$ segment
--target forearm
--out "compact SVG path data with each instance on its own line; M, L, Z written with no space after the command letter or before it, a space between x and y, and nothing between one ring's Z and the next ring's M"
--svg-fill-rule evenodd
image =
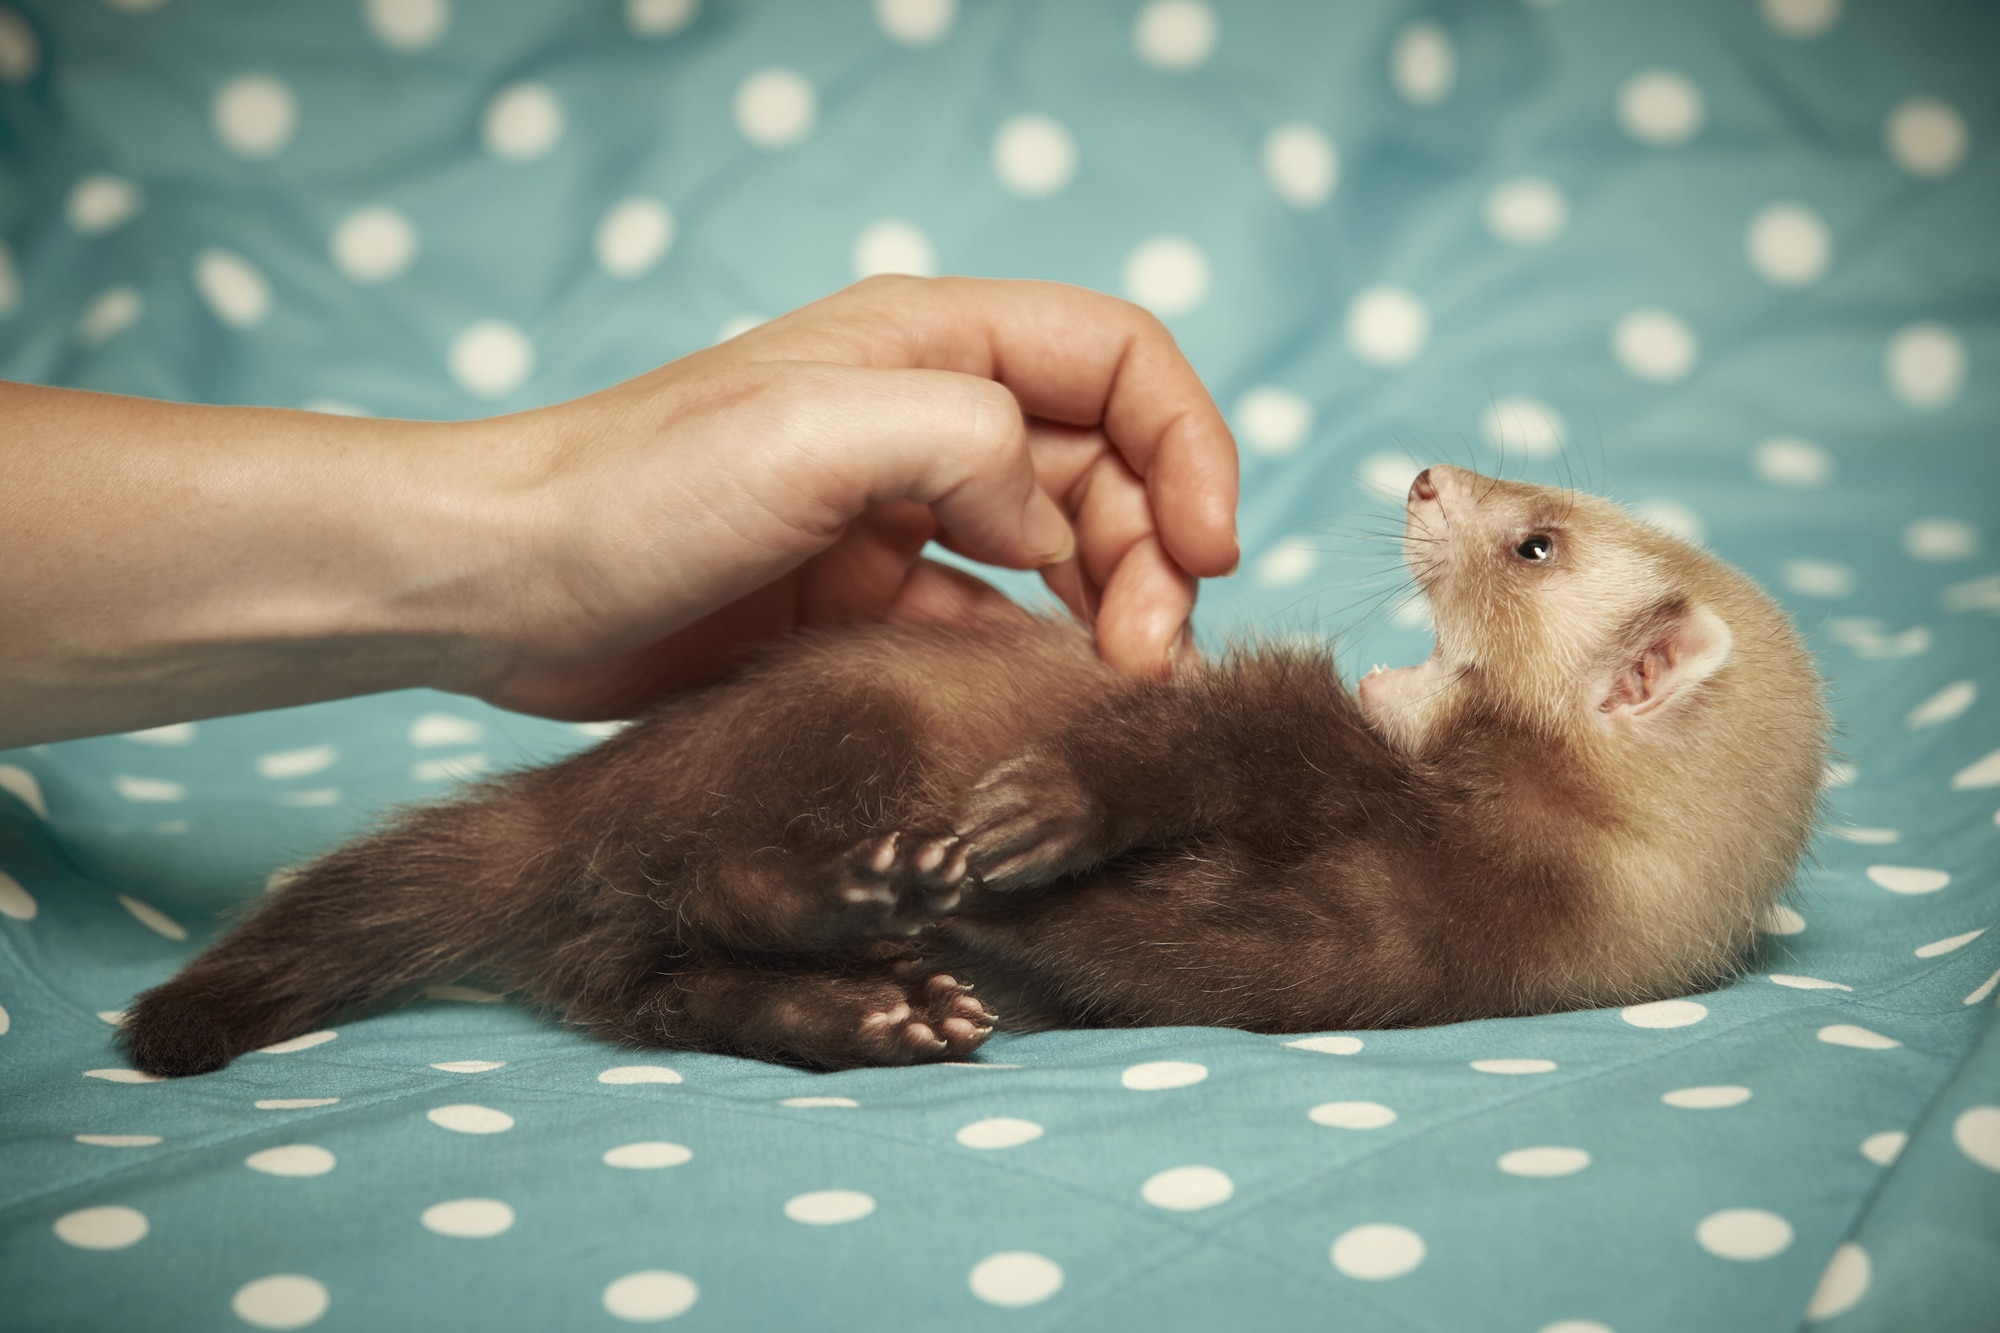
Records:
M206 407L0 383L0 747L412 686L449 683L470 674L493 604L510 578L505 488L491 486L498 436L487 423L447 424L352 419L274 409Z

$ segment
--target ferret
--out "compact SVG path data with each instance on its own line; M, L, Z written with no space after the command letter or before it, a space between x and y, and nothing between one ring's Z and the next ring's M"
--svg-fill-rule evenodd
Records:
M1436 651L1418 667L1370 672L1350 693L1324 648L1252 646L1148 682L1113 673L1079 624L1018 610L973 625L879 624L799 634L715 685L669 698L596 749L479 785L314 861L173 979L139 998L120 1034L136 1066L159 1075L195 1075L421 984L480 971L595 1036L626 1045L721 1052L824 1069L966 1059L995 1027L1214 1025L1273 1033L1426 1025L1652 1001L1721 984L1745 963L1760 915L1793 876L1814 822L1828 724L1818 675L1784 613L1743 574L1600 498L1433 465L1409 489L1402 551L1435 619Z

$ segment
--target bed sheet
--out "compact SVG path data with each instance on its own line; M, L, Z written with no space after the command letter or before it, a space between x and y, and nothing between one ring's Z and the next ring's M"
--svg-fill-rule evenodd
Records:
M1782 598L1812 639L1840 721L1823 832L1752 973L1721 992L1656 1005L1426 1030L1262 1036L1206 1028L998 1036L969 1065L817 1076L741 1060L606 1048L464 984L184 1081L150 1082L121 1065L110 1026L133 994L169 975L275 872L460 779L588 744L580 730L416 692L0 753L0 1323L9 1328L579 1328L671 1319L688 1328L1543 1330L1992 1329L2000 1299L2000 932L2000 582L1992 548L2000 480L1999 14L1976 4L1800 0L1299 3L616 0L5 0L0 3L0 375L121 392L428 418L511 410L590 391L879 270L1049 277L1125 293L1165 317L1230 415L1244 447L1244 572L1203 590L1202 635L1340 635L1342 662L1415 661L1429 645L1377 538L1418 463L1445 460L1606 491L1742 566Z

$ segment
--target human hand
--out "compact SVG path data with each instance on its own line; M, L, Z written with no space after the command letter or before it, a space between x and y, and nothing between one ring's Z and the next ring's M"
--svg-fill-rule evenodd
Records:
M796 627L895 617L962 620L1001 596L982 582L921 556L930 539L983 563L1041 570L1052 591L1094 627L1101 656L1130 674L1159 674L1192 650L1185 631L1197 580L1235 567L1236 456L1226 424L1163 325L1135 305L1083 289L1045 283L875 278L610 389L540 411L471 424L523 532L502 611L447 684L519 711L573 719L623 717L665 691L713 677L740 648Z

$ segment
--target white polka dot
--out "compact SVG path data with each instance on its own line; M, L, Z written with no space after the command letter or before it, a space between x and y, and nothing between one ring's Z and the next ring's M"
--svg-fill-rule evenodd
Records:
M1500 1075L1528 1075L1552 1072L1558 1067L1552 1060L1533 1058L1492 1058L1471 1061L1469 1067L1479 1072Z
M547 154L562 136L565 119L563 106L551 89L541 83L519 82L500 91L488 105L482 118L482 137L488 151L500 158L511 161L529 161Z
M1030 114L1013 117L1000 125L992 147L992 168L1003 185L1014 193L1033 198L1047 197L1061 190L1072 178L1078 157L1074 140L1063 126L1047 116Z
M602 1298L605 1309L615 1317L632 1322L657 1322L678 1317L694 1306L699 1296L699 1288L693 1280L680 1273L662 1270L646 1270L626 1275L607 1285Z
M1331 1246L1330 1259L1336 1269L1349 1277L1372 1281L1392 1279L1410 1273L1422 1263L1427 1249L1417 1232L1396 1224L1374 1223L1355 1227L1343 1233Z
M266 1149L252 1154L245 1159L245 1165L256 1171L273 1176L303 1178L323 1175L331 1171L336 1164L335 1156L329 1150L313 1145L295 1144Z
M31 78L39 67L40 57L39 43L33 31L19 14L10 9L0 9L0 79L12 83L23 83Z
M1962 680L1945 686L1913 708L1905 718L1905 726L1911 729L1921 729L1955 719L1965 713L1977 699L1977 683L1971 680Z
M124 285L115 285L104 290L87 309L79 321L77 330L80 341L90 347L98 346L137 322L144 312L143 296L134 288Z
M1589 1152L1578 1148L1554 1146L1539 1146L1513 1150L1500 1156L1496 1161L1500 1170L1511 1175L1536 1178L1552 1178L1576 1174L1589 1166L1591 1159Z
M513 324L497 320L487 320L472 325L458 335L450 350L450 365L453 376L463 388L486 399L504 397L520 387L534 368L535 351L525 334Z
M1362 1039L1344 1035L1310 1037L1283 1043L1286 1048L1336 1055L1353 1055L1364 1048Z
M865 1192L845 1189L830 1189L801 1194L786 1201L783 1210L786 1216L796 1222L815 1226L844 1224L865 1218L875 1211L876 1201Z
M129 1068L102 1068L84 1071L84 1077L120 1084L145 1084L163 1081L160 1076Z
M1699 91L1685 76L1673 70L1657 69L1635 74L1623 84L1618 93L1618 115L1622 126L1630 136L1644 144L1657 147L1676 146L1692 138L1701 129L1704 113L1703 99Z
M1308 1116L1314 1123L1328 1127L1359 1130L1368 1130L1384 1127L1395 1122L1399 1116L1392 1108L1373 1101L1333 1101L1316 1105L1309 1109Z
M1401 97L1412 105L1426 107L1436 105L1449 95L1456 78L1456 52L1449 35L1434 22L1420 21L1408 24L1398 34L1391 50L1390 73L1392 82Z
M1885 1167L1894 1163L1907 1143L1910 1135L1902 1131L1884 1131L1868 1136L1861 1144L1861 1154L1876 1165Z
M1479 427L1486 439L1497 449L1536 458L1548 457L1558 453L1566 440L1566 423L1560 414L1547 404L1529 397L1514 396L1495 400L1482 414Z
M856 279L881 274L901 274L932 277L937 271L937 257L931 241L919 227L899 219L882 219L864 228L855 240L851 255L851 268Z
M723 323L718 330L714 342L718 344L726 342L767 322L767 317L745 313L732 316Z
M1743 1104L1752 1098L1751 1089L1737 1085L1707 1085L1678 1089L1663 1094L1661 1100L1667 1105L1684 1109L1716 1109L1732 1107Z
M1311 432L1314 416L1312 405L1306 398L1288 390L1271 386L1259 386L1248 391L1238 402L1233 423L1238 437L1257 452L1271 456L1282 456L1295 452Z
M506 1113L487 1107L471 1104L453 1104L431 1109L426 1113L427 1119L437 1126L460 1133L485 1135L507 1131L514 1127L515 1119Z
M264 754L257 759L256 766L260 776L274 780L282 780L315 774L329 768L338 760L338 749L331 745L320 745Z
M121 226L137 215L143 204L143 195L136 185L123 178L103 173L94 173L79 179L71 189L65 201L65 216L70 226L84 236L100 235Z
M628 25L636 35L651 38L670 36L686 28L694 19L698 11L698 0L626 0L625 11Z
M1996 969L1989 977L1963 999L1962 1003L1968 1006L1981 1004L1994 994L1996 988L2000 988L2000 969ZM2000 812L1996 812L1995 824L2000 824Z
M1005 1149L1025 1144L1041 1137L1045 1131L1041 1125L1024 1119L999 1117L979 1120L966 1125L957 1131L955 1138L961 1146L985 1150Z
M911 47L922 47L935 44L947 34L955 18L957 0L874 0L874 13L877 23L886 35L900 44Z
M607 1165L623 1169L657 1169L681 1165L692 1159L693 1153L685 1145L666 1141L643 1141L619 1146L607 1151L601 1160Z
M1279 197L1296 208L1309 209L1321 205L1329 198L1338 184L1340 163L1337 147L1330 137L1317 128L1302 124L1285 124L1274 129L1266 139L1261 154L1262 166L1267 178Z
M1934 562L1944 562L1966 559L1978 554L1981 544L1979 531L1971 524L1957 519L1940 517L1917 520L1905 527L1903 535L1904 551L1914 558Z
M1686 542L1699 544L1705 536L1705 523L1695 511L1678 502L1661 498L1650 498L1638 501L1632 507L1633 515L1646 523Z
M1429 317L1425 306L1410 292L1393 286L1376 286L1363 291L1350 302L1346 317L1345 334L1348 347L1356 358L1371 366L1388 368L1406 365L1419 355L1428 339Z
M275 1043L258 1049L261 1054L288 1054L313 1048L334 1041L338 1035L334 1030L320 1030Z
M475 744L484 738L484 728L481 723L449 713L434 712L421 715L413 721L407 733L408 742L413 746L426 748L442 746Z
M11 1017L7 1012L4 1006L0 1006L0 1035L5 1035L11 1028Z
M329 1295L324 1285L310 1277L293 1274L277 1274L254 1280L240 1287L232 1297L231 1308L241 1321L258 1328L280 1330L294 1329L312 1324L324 1315L329 1305Z
M1773 204L1762 209L1752 218L1746 237L1746 249L1753 268L1767 281L1777 286L1796 287L1812 284L1824 274L1832 255L1832 238L1824 221L1811 210L1796 204Z
M1995 751L1954 774L1950 784L1953 790L1978 789L2000 785L2000 751Z
M1778 32L1787 36L1803 39L1821 35L1837 21L1841 12L1841 0L1760 0L1760 7L1767 22Z
M1773 437L1758 444L1752 452L1752 468L1760 478L1772 484L1803 488L1824 486L1833 476L1834 466L1831 456L1820 445L1794 437Z
M120 796L129 801L141 803L171 803L183 801L187 795L185 785L168 780L124 774L114 774L112 778L113 784Z
M851 1109L860 1107L858 1101L850 1097L821 1095L819 1096L798 1096L783 1099L780 1104L787 1107L800 1108L844 1108Z
M1951 877L1948 872L1931 868L1885 865L1874 865L1866 868L1866 876L1880 887L1897 894L1914 895L1936 892L1950 883Z
M117 894L117 901L137 920L149 929L166 938L177 941L184 941L188 934L186 928L155 907L140 900L124 894Z
M816 92L803 76L789 69L775 67L760 70L747 77L736 91L733 107L735 120L741 133L753 144L764 149L778 149L796 144L812 132L816 115Z
M481 1073L504 1067L505 1061L463 1060L431 1063L430 1067L441 1071L462 1074Z
M449 0L366 0L364 14L369 28L378 41L391 50L406 53L420 51L436 44L444 33L450 18Z
M1779 973L1770 975L1769 979L1772 983L1792 989L1807 990L1835 990L1852 992L1853 986L1809 976Z
M1621 1012L1622 1019L1632 1026L1651 1029L1668 1029L1688 1026L1698 1023L1707 1017L1708 1009L1699 1003L1688 1000L1665 1000L1625 1007Z
M1546 243L1562 232L1568 220L1568 202L1562 191L1551 181L1538 177L1522 177L1501 182L1487 195L1484 205L1484 220L1490 232L1498 239L1515 245L1526 246Z
M1793 1238L1793 1228L1783 1217L1764 1210L1742 1208L1722 1210L1705 1217L1696 1227L1696 1239L1703 1248L1719 1257L1742 1261L1752 1261L1770 1258L1788 1248Z
M622 1085L645 1084L678 1084L682 1082L682 1076L672 1068L655 1065L632 1065L608 1068L598 1075L597 1080L600 1084Z
M312 1109L339 1103L340 1097L318 1097L316 1098L277 1098L257 1100L254 1104L257 1109L269 1110ZM458 1108L444 1108L449 1110Z
M193 280L205 302L220 321L234 329L246 330L259 324L268 316L271 306L271 287L262 272L239 254L222 248L209 248L197 255L193 268Z
M297 109L291 90L277 78L262 74L243 74L228 81L217 91L211 107L211 126L224 147L242 157L267 158L281 151L293 137L297 122Z
M74 1141L84 1145L111 1147L137 1147L154 1146L163 1141L160 1135L132 1134L98 1134L82 1133L74 1136Z
M1886 381L1893 395L1907 407L1918 410L1931 410L1947 406L1959 396L1965 378L1967 355L1963 341L1953 329L1937 323L1918 323L1901 328L1892 338L1886 350L1884 368Z
M124 739L143 744L176 747L191 744L196 739L197 729L194 724L185 722L122 733Z
M1280 541L1258 558L1253 569L1253 577L1258 586L1281 587L1296 584L1308 577L1317 566L1319 554L1313 539L1305 537L1292 537Z
M123 1249L135 1244L147 1235L150 1226L144 1214L131 1207L113 1205L88 1208L67 1213L55 1221L53 1228L57 1236L69 1245L82 1249L101 1250Z
M482 1004L498 1002L503 997L499 994L488 990L457 984L441 984L428 987L422 992L426 998L439 1001Z
M1181 1061L1157 1061L1132 1065L1122 1072L1121 1082L1125 1088L1136 1090L1161 1090L1178 1088L1200 1083L1208 1077L1209 1070L1200 1063Z
M1692 371L1698 358L1698 341L1689 326L1676 314L1659 308L1642 308L1630 312L1619 319L1613 330L1612 349L1621 366L1633 376L1656 383L1670 383L1682 379Z
M1854 590L1855 576L1849 568L1832 562L1801 559L1786 561L1781 568L1781 580L1789 590L1804 595L1827 598L1847 597Z
M1903 1044L1895 1039L1859 1026L1844 1024L1824 1026L1817 1033L1818 1040L1824 1043L1863 1050L1885 1050L1899 1047Z
M46 818L48 811L37 781L34 776L25 769L12 765L0 765L0 791L4 791L18 799L39 817ZM5 894L0 892L0 903L5 901Z
M1988 928L1982 927L1971 931L1949 937L1918 947L1914 950L1914 956L1921 958L1931 958L1951 953L1983 935Z
M330 252L335 265L351 280L366 283L385 281L400 274L408 268L418 251L418 237L412 222L401 211L385 206L370 206L351 211L339 221L331 239Z
M513 1225L516 1216L510 1206L498 1200L481 1198L469 1198L438 1203L424 1210L420 1218L422 1226L437 1234L460 1238L486 1238L501 1234Z
M331 415L365 418L374 415L368 409L346 400L324 397L316 397L301 404L301 410Z
M1063 1285L1064 1273L1058 1264L1042 1255L1030 1252L1012 1251L988 1256L973 1267L967 1280L974 1295L989 1304L1005 1307L1023 1307L1040 1303L1054 1295Z
M38 912L38 905L32 895L10 875L0 870L0 914L15 920L26 921L34 919Z
M1953 1139L1963 1154L1972 1161L1991 1171L2000 1172L2000 1106L1980 1105L1965 1110L1956 1117L1953 1124Z
M159 9L166 4L168 0L105 0L108 7L121 12L134 14L151 12Z
M1134 29L1134 48L1140 59L1151 67L1170 72L1181 72L1197 67L1211 57L1217 38L1217 22L1213 10L1200 0L1153 0L1137 16Z
M0 238L0 319L5 319L17 309L20 295L19 280L12 252L4 240Z
M668 208L658 200L640 195L620 201L603 216L595 235L595 251L600 266L613 277L633 278L649 270L669 251L675 236L675 220Z
M1825 1320L1844 1313L1853 1308L1866 1294L1871 1278L1871 1265L1867 1252L1856 1242L1844 1242L1837 1248L1822 1275L1809 1301L1805 1314L1809 1321Z
M1207 258L1197 246L1182 237L1164 236L1143 241L1127 256L1121 280L1125 296L1163 318L1171 318L1189 313L1200 305L1209 291L1210 275Z
M1544 1325L1535 1333L1617 1333L1611 1327L1598 1321L1585 1319L1564 1319ZM1531 3L1548 4L1554 0L1530 0Z
M1887 126L1887 142L1891 155L1904 170L1921 177L1934 178L1948 175L1959 166L1966 154L1969 136L1964 120L1953 107L1935 98L1922 97L1905 101L1893 111Z
M1174 1168L1157 1173L1146 1180L1140 1190L1141 1197L1150 1205L1169 1211L1195 1211L1219 1205L1229 1200L1234 1194L1233 1182L1223 1171L1209 1166L1194 1165Z

